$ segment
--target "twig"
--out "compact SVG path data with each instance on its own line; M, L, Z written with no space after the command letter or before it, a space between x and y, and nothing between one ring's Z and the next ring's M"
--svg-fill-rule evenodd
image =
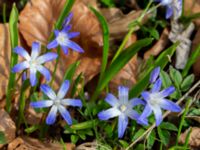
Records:
M129 145L126 149L127 150L128 150L132 147L138 142L141 140L142 140L142 138L146 135L157 126L156 125L155 123L147 129L143 134ZM188 95L192 92L199 86L200 86L200 80L186 93L178 100L177 104L181 104L183 100L187 97L188 97ZM166 111L163 116L163 119L170 114L170 111Z

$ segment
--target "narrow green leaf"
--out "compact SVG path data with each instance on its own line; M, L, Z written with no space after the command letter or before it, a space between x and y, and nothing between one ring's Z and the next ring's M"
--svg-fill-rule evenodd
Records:
M18 11L15 4L13 4L13 5L10 16L9 23L10 36L11 44L11 54L10 69L14 67L13 66L18 62L18 55L13 52L13 48L17 46L18 46L18 29L17 25L18 21ZM12 93L15 86L15 77L16 75L10 71L9 78L9 79L6 95L6 109L9 113L11 110L11 105Z
M183 81L181 85L181 90L183 91L187 91L190 87L194 81L194 77L195 78L193 74L192 74L188 76L183 80Z
M156 136L155 130L152 130L150 134L147 138L147 148L150 149L151 149L155 142Z
M102 79L102 81L99 87L98 86L98 90L103 90L110 80L123 68L136 53L142 48L148 45L152 42L152 40L151 38L147 38L147 39L140 40L136 42L132 45L122 52L121 53L113 62L114 63L111 63L109 67L106 71Z
M199 45L195 51L193 51L187 62L187 63L182 73L183 77L185 77L188 73L191 67L196 61L199 56L200 58L200 43Z
M119 142L122 146L123 148L127 148L129 145L129 143L124 140L119 140Z
M163 84L164 88L166 88L172 85L172 82L169 75L167 74L169 73L164 72L166 71L161 70L160 75L162 82L162 86Z
M34 132L34 131L38 130L40 126L38 125L34 125L30 127L25 129L25 132L29 134Z
M76 62L70 65L66 71L64 76L63 81L65 80L69 80L71 82L75 73L76 70L80 63L80 61L79 61L77 62Z
M101 24L103 32L103 55L102 59L101 70L100 75L99 82L100 84L103 75L106 69L108 59L109 45L109 30L106 20L99 12L94 9L95 8L90 7L90 8L97 17Z
M178 131L178 128L173 124L169 122L163 122L160 124L160 128L163 129L174 131Z
M179 90L182 81L183 79L181 73L177 70L171 66L170 67L170 71L169 69L171 79L172 79L177 89L178 88Z
M132 141L136 140L136 139L142 135L142 134L146 131L142 128L138 130L134 135L132 139Z
M6 138L3 132L0 131L0 144L6 144Z
M82 130L90 128L92 128L96 125L97 121L98 120L90 120L92 121L88 121L76 124L74 124L70 127L74 130Z
M150 67L146 72L146 76L145 74L144 77L140 79L134 87L130 90L129 94L130 98L139 96L142 91L147 87L149 83L149 79L151 71L155 68L155 67L160 66L162 70L168 63L169 62L169 58L167 57L171 57L174 53L179 43L176 43L170 47L164 51L164 52L160 54L158 58L156 60L154 66Z
M157 128L158 134L162 144L166 146L167 146L167 145L169 142L170 137L170 133L168 131L164 130L163 130L158 126Z
M77 144L76 143L78 140L80 138L76 135L71 135L70 139L71 137L71 141L73 144Z

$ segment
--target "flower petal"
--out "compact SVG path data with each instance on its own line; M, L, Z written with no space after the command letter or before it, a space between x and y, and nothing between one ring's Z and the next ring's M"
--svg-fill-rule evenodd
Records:
M69 38L74 38L80 35L80 32L72 32L68 33L68 38L71 39Z
M125 115L120 115L118 121L118 138L122 138L124 134L128 124L128 117L124 116Z
M180 112L182 110L180 106L177 104L169 100L165 99L163 99L161 105L160 103L160 107L166 110L168 110L174 112Z
M19 72L25 69L29 68L30 65L29 64L27 61L23 61L25 62L22 62L18 64L17 64L12 68L12 72L17 73L15 72Z
M37 71L36 68L31 68L30 71L30 80L31 86L35 86L37 83L37 79L36 75Z
M146 91L142 92L141 94L145 101L148 101L150 98L150 93Z
M33 60L37 58L40 52L41 47L39 46L41 45L37 42L33 42L32 45L31 59L33 59Z
M53 105L53 101L49 100L41 100L43 101L31 102L30 105L31 106L35 108L38 108L49 107Z
M61 102L62 105L72 106L76 107L74 106L81 107L82 107L82 103L80 99L62 99Z
M73 124L72 123L72 119L69 112L67 111L65 107L60 105L58 108L60 113L61 113L62 116L69 125Z
M175 90L176 89L172 86L171 86L167 88L160 92L160 93L162 97L166 97L172 94Z
M69 88L70 84L69 80L65 80L61 86L57 94L57 97L61 98L60 99L64 98Z
M118 104L118 100L113 94L109 93L108 93L105 99L106 102L112 106L116 106Z
M83 53L84 51L79 45L74 42L70 40L68 40L67 45L65 46L67 46L73 50L77 51L78 52Z
M169 19L173 14L173 8L171 6L167 6L166 17L165 15L166 19Z
M129 103L131 106L132 107L136 106L137 105L141 105L139 104L145 105L146 103L142 100L138 98L134 98L130 100Z
M150 78L150 83L154 83L158 77L160 73L160 67L156 67L151 73Z
M40 64L42 64L46 62L51 61L57 58L58 56L58 54L53 52L49 52L37 58L37 62Z
M72 25L69 24L69 25L63 27L62 31L61 32L65 33L65 34L69 32L70 29L71 31Z
M49 113L46 119L46 124L50 125L54 123L56 119L57 111L57 106L55 106L53 105L49 112Z
M64 53L66 56L68 53L68 47L63 45L61 46Z
M123 102L125 105L128 101L129 95L129 88L123 86L119 86L118 88L118 92L119 100Z
M54 33L56 37L58 36L59 32L59 30L54 30Z
M63 27L67 26L67 24L68 26L73 16L73 13L71 11L69 14L65 19L63 23Z
M162 83L161 79L158 79L154 84L152 89L151 90L152 93L160 91Z
M48 85L44 84L40 86L40 88L44 94L48 96L49 98L53 100L54 99L56 99L56 94L55 93Z
M113 118L120 115L122 113L116 108L109 108L111 109L104 110L99 113L98 114L99 119L102 120L107 120L111 118Z
M44 75L47 81L50 81L51 77L51 75L48 69L42 66L42 65L38 65L40 66L37 66L37 70L42 74Z
M152 111L151 107L147 104L144 109L137 122L140 124L147 125L148 125L148 119L147 118L151 115Z
M134 110L130 109L130 111L129 109L127 113L126 113L128 117L129 117L134 120L137 120L139 118L139 114Z
M19 46L18 46L14 48L14 52L23 57L27 60L29 61L31 59L30 56L27 51L23 48Z
M157 106L158 107L154 107L152 108L155 116L156 122L156 126L159 126L163 119L162 116L162 112L161 108Z
M48 42L47 49L51 49L57 47L58 45L58 44L57 40L55 40L51 41L49 44Z

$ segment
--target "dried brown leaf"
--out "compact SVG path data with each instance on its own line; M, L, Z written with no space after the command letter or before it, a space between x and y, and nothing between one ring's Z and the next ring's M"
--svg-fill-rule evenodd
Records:
M145 51L144 58L146 61L151 55L153 56L157 56L160 52L164 50L166 46L169 41L168 38L169 34L169 30L166 28L165 28L162 33L160 37L160 38L151 49L146 52Z
M192 127L189 139L189 146L193 148L199 148L200 146L200 128L196 127ZM188 133L189 131L189 129L187 130L183 133L180 135L179 143L184 144Z
M0 119L1 117L0 126L0 131L3 132L6 138L6 142L8 143L15 139L15 135L16 129L15 123L13 121L10 117L8 113L3 109L0 109ZM0 148L4 147L3 146L3 144L0 144Z

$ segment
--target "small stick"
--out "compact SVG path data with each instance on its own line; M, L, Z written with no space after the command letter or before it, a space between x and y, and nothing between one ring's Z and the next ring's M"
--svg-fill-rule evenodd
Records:
M127 150L128 150L132 147L138 142L141 140L142 140L143 137L156 127L156 124L155 123L149 127L143 134L129 145L126 149ZM181 104L186 97L188 97L188 95L194 91L200 84L200 80L186 93L178 100L177 104ZM170 111L166 111L163 116L163 119L170 114Z

